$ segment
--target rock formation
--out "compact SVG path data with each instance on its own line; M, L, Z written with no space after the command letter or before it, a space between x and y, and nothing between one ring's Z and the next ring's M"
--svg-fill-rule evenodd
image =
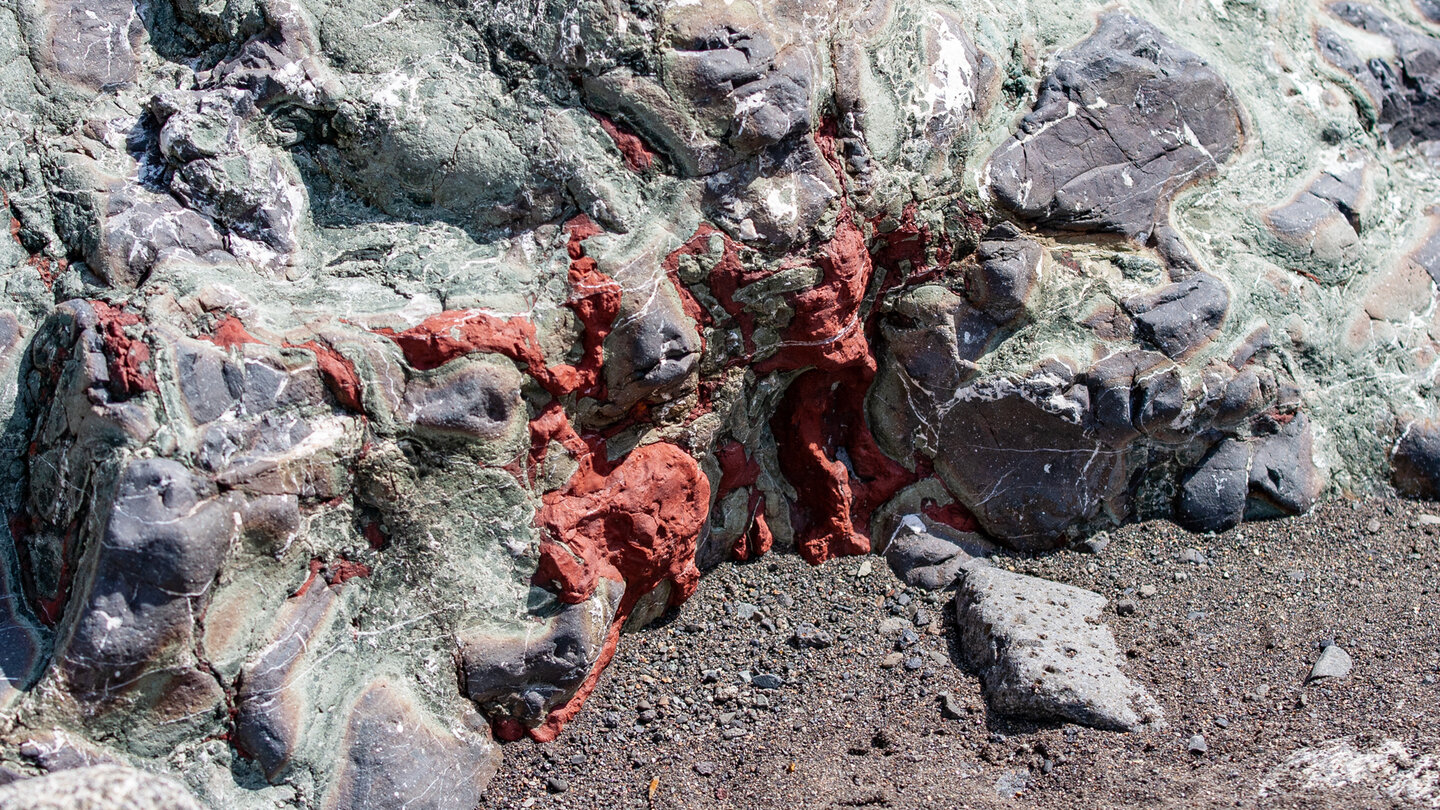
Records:
M1416 6L1299 3L1201 5L1050 3L1020 11L969 2L583 1L576 3L337 0L12 0L0 6L0 180L11 228L0 244L0 408L4 409L0 498L0 775L10 779L98 764L126 764L181 779L202 801L221 807L460 807L474 804L501 756L494 739L552 739L582 705L628 626L642 625L690 596L704 568L791 548L811 561L886 549L931 587L949 584L986 539L1020 552L1048 552L1120 522L1165 516L1205 531L1305 511L1325 492L1440 493L1439 216L1440 28Z

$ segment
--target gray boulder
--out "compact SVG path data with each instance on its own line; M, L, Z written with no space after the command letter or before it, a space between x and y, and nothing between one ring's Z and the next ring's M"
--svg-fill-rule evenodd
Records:
M1107 730L1131 731L1160 719L1159 707L1142 688L1131 682L1117 665L1121 655L1108 628L1098 621L1107 600L1094 592L988 567L971 569L960 583L956 601L961 650L968 664L979 672L989 705L999 713L1055 721L1067 720Z

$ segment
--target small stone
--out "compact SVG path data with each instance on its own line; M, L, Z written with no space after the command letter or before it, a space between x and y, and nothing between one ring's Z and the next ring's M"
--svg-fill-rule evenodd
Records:
M780 676L770 673L760 673L752 677L751 681L751 685L759 689L764 689L771 690L780 688L784 682Z
M818 649L830 647L834 642L834 636L830 633L809 622L805 622L796 626L792 638L793 643L798 647L806 647Z
M1157 595L1158 591L1154 585L1148 584L1140 585L1139 594L1141 598L1146 599L1152 598Z
M617 728L622 724L623 720L620 714L614 711L609 711L604 713L602 720L605 726L609 728Z
M903 662L904 658L903 653L895 652L887 655L881 662L881 667L885 669L892 669L898 666Z
M720 670L712 669L707 669L702 672L702 683L713 683L718 682L721 676Z
M713 775L716 771L717 767L716 763L707 760L696 763L693 767L696 773L703 776L708 776Z
M722 733L722 737L727 740L731 740L736 739L742 736L746 733L743 727L737 727L726 728Z
M1115 601L1115 611L1117 615L1122 616L1133 615L1136 611L1137 605L1133 599L1125 598Z
M1202 565L1207 564L1208 560L1198 549L1192 548L1187 548L1179 554L1179 561L1197 565Z
M918 655L907 658L904 662L905 669L912 671L916 671L922 668L924 665L923 659Z
M1187 613L1187 620L1194 621L1199 620L1204 618L1206 614L1204 611L1195 610Z
M961 719L964 715L964 710L959 701L953 693L947 692L943 692L939 697L940 710L943 717L954 720Z
M1440 526L1440 516L1437 516L1426 513L1421 513L1417 519L1420 525L1431 526Z
M869 576L873 572L873 567L870 560L866 559L859 566L855 574L856 578L861 578Z
M552 793L558 794L566 792L569 788L568 781L561 777L554 776L547 779L547 789Z
M1110 535L1103 531L1081 541L1077 545L1077 549L1085 553L1093 554L1097 555L1101 553L1107 548L1111 541Z
M919 636L911 629L907 627L902 633L900 637L897 641L897 649L901 649L915 645L919 642Z
M1308 681L1312 682L1325 679L1345 677L1350 673L1352 666L1351 656L1338 645L1333 644L1326 646L1312 668Z
M657 712L651 708L640 712L637 719L640 725L647 725L653 722L657 719Z
M1214 722L1216 726L1223 729L1228 728L1231 724L1228 718L1221 716L1214 717Z
M1208 752L1208 746L1203 735L1197 734L1190 738L1187 744L1187 749L1189 753L1195 756L1199 756Z
M1378 534L1381 530L1381 522L1377 519L1373 518L1368 521L1365 529L1371 534Z
M755 617L760 610L756 605L742 602L736 606L736 617L742 621L747 621Z
M888 635L900 632L910 626L909 622L903 618L889 617L881 621L878 626L878 631L884 635Z

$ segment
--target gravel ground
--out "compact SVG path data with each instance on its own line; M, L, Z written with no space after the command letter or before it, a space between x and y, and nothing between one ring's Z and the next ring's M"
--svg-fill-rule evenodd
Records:
M1106 613L1131 677L1149 689L1166 714L1163 727L1127 734L994 717L954 647L953 594L905 589L879 557L849 558L814 567L784 553L718 568L707 575L695 597L653 626L624 636L620 651L580 715L553 744L512 743L486 798L489 807L821 808L840 807L1440 807L1440 524L1435 504L1370 500L1326 503L1302 519L1248 524L1220 536L1189 534L1167 523L1147 523L1115 531L1103 552L995 558L998 566L1098 591L1112 600ZM1355 661L1349 677L1305 685L1313 663L1328 643L1340 644ZM1190 752L1194 735L1204 736L1205 753Z

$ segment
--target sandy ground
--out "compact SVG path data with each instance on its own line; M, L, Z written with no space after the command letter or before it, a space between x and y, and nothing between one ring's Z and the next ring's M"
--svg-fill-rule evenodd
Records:
M1081 807L1440 807L1440 524L1436 504L1373 500L1326 503L1302 519L1248 524L1220 536L1194 535L1162 522L1116 530L1104 552L995 558L1002 567L1098 591L1112 600L1104 615L1126 657L1124 669L1154 695L1166 715L1163 726L1129 734L995 716L954 647L954 594L905 589L879 557L851 558L811 567L789 554L710 571L694 598L652 627L625 635L619 653L581 714L553 744L512 743L486 797L488 807L584 808ZM1306 685L1307 677L1324 643L1338 643L1354 658L1349 677ZM795 644L795 628L808 621L834 643L820 648ZM1198 733L1209 750L1197 755L1188 749ZM1114 612L1121 599L1135 603L1128 616Z

